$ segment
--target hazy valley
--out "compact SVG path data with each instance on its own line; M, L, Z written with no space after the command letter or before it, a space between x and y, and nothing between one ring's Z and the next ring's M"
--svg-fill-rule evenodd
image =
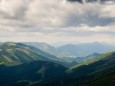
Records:
M92 54L87 56L81 57L73 57L67 56L63 58L63 56L59 57L60 56L57 57L53 55L48 54L48 52L44 52L46 48L46 51L50 51L50 49L56 50L58 49L54 48L47 44L43 45L44 43L41 46L41 43L28 43L25 45L27 43L22 44L23 43L5 42L7 43L1 43L0 48L0 77L1 77L0 81L0 85L3 86L49 86L95 86L99 85L100 86L104 85L107 86L110 84L112 84L109 86L113 86L115 85L114 80L115 80L114 76L115 70L115 52L111 50L109 52L109 49L105 47L103 48L107 49L108 52L104 53L106 51L99 53L94 53L97 51L92 52ZM32 44L38 44L39 48L40 46L44 49L43 51L33 45L32 47ZM91 46L90 47L88 43L89 49L93 49L91 44ZM63 52L65 51L62 48ZM69 50L71 49L67 49L65 50ZM106 81L106 85L105 83L104 81Z

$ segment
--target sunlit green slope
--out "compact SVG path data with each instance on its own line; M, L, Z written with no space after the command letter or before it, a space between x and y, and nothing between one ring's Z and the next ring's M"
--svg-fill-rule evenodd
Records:
M25 63L37 60L43 60L47 61L51 60L49 61L54 60L58 60L55 56L51 55L40 50L34 47L25 45L20 43L6 42L8 43L2 43L4 44L0 45L0 64L3 64L9 66L17 65L23 63Z

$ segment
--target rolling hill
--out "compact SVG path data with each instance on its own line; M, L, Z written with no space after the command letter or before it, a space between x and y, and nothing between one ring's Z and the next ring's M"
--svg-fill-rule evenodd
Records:
M114 86L115 84L114 79L115 81L115 52L109 52L111 53L107 53L101 56L94 60L92 60L92 62L87 63L89 64L80 65L82 66L72 68L71 71L67 72L67 75L58 79L54 79L46 81L44 81L40 83L36 83L30 86L53 86L51 85L56 86Z
M39 60L50 61L58 61L59 59L57 57L44 52L39 49L32 46L28 46L20 43L6 42L8 43L4 43L0 45L0 64L3 64L9 66L18 65L23 63L27 63L33 61Z
M107 53L101 56L96 59L91 61L87 64L85 64L79 67L73 68L72 71L73 71L71 76L74 76L74 79L79 78L81 78L82 83L81 86L114 86L115 84L114 79L115 81L115 52L109 52L111 53ZM73 85L71 86L74 86L78 85L78 84L77 80L75 83L77 84Z
M8 43L3 43L0 47L0 86L115 86L115 81L114 83L115 77L115 52L110 52L100 55L96 53L93 54L87 57L88 60L85 61L70 68L67 68L59 64L57 64L58 60L57 57L51 55L42 51L37 48L19 43L7 42ZM93 58L91 57L96 56L98 57ZM61 64L65 62L60 62Z

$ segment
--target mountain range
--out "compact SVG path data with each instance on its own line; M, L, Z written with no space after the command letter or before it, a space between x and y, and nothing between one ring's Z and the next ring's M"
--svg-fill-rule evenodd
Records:
M73 44L68 44L57 48L59 49L57 50L69 52L74 55L78 57L88 56L89 55L95 53L99 53L100 54L109 52L115 50L115 47L105 43L94 42L92 43L87 43Z
M75 62L70 61L70 62L66 60L64 60L60 58L50 54L39 49L33 46L27 45L21 43L9 42L5 42L7 43L2 43L0 46L0 64L3 64L7 66L13 66L25 63L27 63L38 60L47 61L54 62L62 65L66 67L72 67L72 66L77 64L76 60Z
M115 47L112 45L105 43L94 42L92 43L86 43L72 44L68 44L58 47L57 48L50 45L46 43L41 42L43 43L33 42L25 42L24 44L30 45L38 48L39 49L40 49L45 52L50 53L48 54L54 55L60 58L62 58L66 57L67 59L67 57L71 58L69 57L73 58L78 57L82 57L90 55L94 53L98 53L100 54L109 52L115 50Z
M30 45L42 50L43 51L48 53L52 55L54 55L61 58L66 57L76 57L71 54L71 53L63 51L58 50L58 48L56 48L48 44L43 42L39 43L40 42L23 42L23 44Z
M73 68L67 69L66 72L65 76L64 76L60 78L50 80L41 82L42 83L36 83L31 86L114 86L115 84L115 52L109 52L111 53L107 53L99 57L97 57L97 59L91 61L85 64L80 65L82 66L77 66Z
M20 43L8 42L1 44L0 47L0 63L6 65L11 66L20 64L25 63L27 63L33 61L39 60L50 61L58 61L59 59L57 57L44 52L39 49L32 46L25 45Z
M5 42L7 43L2 43L0 46L0 86L115 86L115 53L114 51L105 53L105 54L94 53L90 55L84 57L74 58L73 62L71 63L75 64L73 66L64 61L58 57L49 54L33 46L22 44L23 43ZM69 68L65 66L65 64L70 66ZM80 60L82 61L77 61Z

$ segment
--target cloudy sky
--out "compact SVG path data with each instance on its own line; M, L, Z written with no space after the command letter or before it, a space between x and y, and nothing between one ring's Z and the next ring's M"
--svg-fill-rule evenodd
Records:
M52 43L72 43L89 42L93 42L97 41L98 42L102 42L115 43L115 9L115 4L111 5L90 4L83 4L85 5L76 2L74 3L69 2L65 0L0 0L0 40L1 42L6 41L19 41L17 42L26 41L31 41Z

